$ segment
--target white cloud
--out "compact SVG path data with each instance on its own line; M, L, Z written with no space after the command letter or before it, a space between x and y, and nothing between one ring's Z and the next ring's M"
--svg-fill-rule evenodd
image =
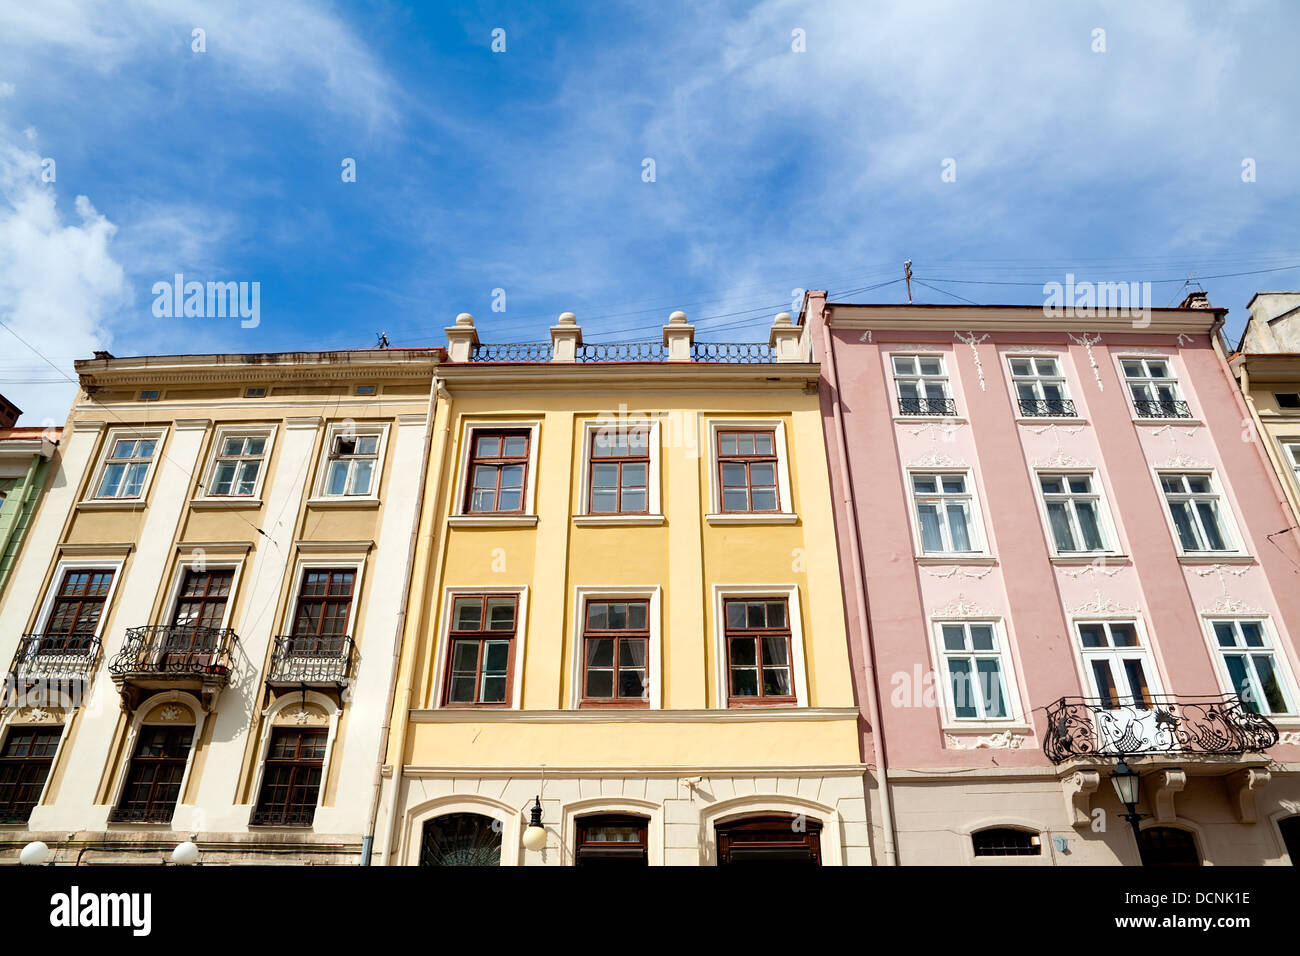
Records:
M12 96L15 92L16 88L13 83L4 82L0 82L0 98Z
M129 296L124 271L109 249L116 226L98 213L85 195L75 197L76 223L68 223L58 209L53 185L42 184L40 155L7 142L0 128L0 319L27 343L71 376L73 357L88 357L94 349L108 347L110 337L104 322ZM23 423L64 422L76 389L72 383L30 384L31 380L58 380L59 373L10 333L0 329L0 355L7 357L0 369L0 383L19 381L23 384L0 384L7 396L24 410Z

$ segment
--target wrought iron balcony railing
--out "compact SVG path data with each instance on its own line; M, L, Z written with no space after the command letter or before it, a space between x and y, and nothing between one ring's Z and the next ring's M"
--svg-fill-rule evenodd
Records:
M276 805L264 806L259 804L253 810L250 816L250 824L257 826L294 827L311 827L314 820L315 805Z
M325 684L343 686L348 681L353 663L354 644L350 635L313 637L301 636L282 636L276 637L267 682L274 685L314 685Z
M667 359L668 351L666 346L657 342L632 342L628 343L602 343L581 345L576 348L576 361L581 362L632 362L663 361Z
M544 363L552 360L552 345L548 343L506 343L504 344L484 344L473 347L470 356L470 362L531 363Z
M1064 399L1023 399L1019 400L1020 414L1024 417L1078 417L1072 400Z
M775 349L771 345L763 343L740 343L696 342L691 345L690 355L693 362L738 364L759 363L773 363L777 361Z
M591 343L577 346L575 357L577 363L634 362L663 362L668 360L669 348L660 342L626 342L622 343ZM776 363L777 359L776 351L770 344L761 343L695 342L690 346L690 361L699 363L754 364ZM495 363L546 363L552 361L554 352L552 343L508 343L504 344L481 344L471 349L470 362Z
M900 397L898 401L900 415L919 415L942 416L950 417L956 414L955 399L911 398Z
M1187 402L1178 400L1151 401L1143 400L1135 400L1134 404L1137 415L1141 418L1191 418L1192 416Z
M92 634L28 634L21 637L9 670L13 683L20 684L53 681L89 681L98 660L101 644L99 638Z
M132 678L173 679L198 678L208 682L228 680L233 665L233 648L239 639L232 629L184 625L156 625L128 629L123 646L108 664L111 675L119 679Z
M1043 747L1048 757L1057 764L1074 757L1124 757L1136 755L1240 755L1265 751L1279 742L1278 729L1265 717L1248 709L1235 694L1192 701L1176 697L1149 697L1140 703L1116 704L1113 700L1082 698L1062 698L1046 709L1047 732Z

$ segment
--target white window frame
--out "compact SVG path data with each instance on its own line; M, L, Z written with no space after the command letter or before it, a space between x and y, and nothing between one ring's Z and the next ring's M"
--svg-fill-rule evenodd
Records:
M938 414L904 414L901 407L901 401L905 398L901 393L901 382L906 381L916 381L919 385L928 382L937 382L941 384L944 401L954 401L954 416L956 411L955 396L947 366L946 356L944 352L924 352L900 351L887 354L888 369L894 386L893 407L891 417L922 418L949 418L953 416ZM896 358L910 358L916 360L917 373L910 373L900 377L895 365ZM924 358L933 358L939 362L940 373L936 375L921 373L919 361Z
M647 678L648 684L648 708L652 710L662 709L662 639L661 588L656 585L625 587L578 586L574 587L573 621L573 649L571 665L571 692L569 696L569 708L579 711L583 698L584 627L587 601L648 600L647 622L649 635ZM603 708L587 708L584 712L607 713Z
M159 623L167 626L174 617L186 571L198 570L201 566L203 570L234 570L220 628L229 628L238 594L238 588L243 569L244 559L223 557L215 560L205 556L188 556L178 560L172 573L172 578L166 602L162 606L163 619Z
M579 508L572 521L578 525L616 526L621 525L655 525L664 523L661 499L660 421L656 418L619 418L615 419L594 419L583 422ZM594 514L589 511L590 504L591 456L593 436L603 431L614 430L641 430L647 430L648 471L647 480L647 514ZM532 460L530 455L530 472Z
M791 638L792 676L796 700L794 707L802 708L811 706L809 702L804 645L805 640L798 585L776 585L766 586L713 584L713 611L715 691L714 710L747 712L766 709L762 704L750 705L741 708L729 707L729 672L725 620L725 600L770 597L786 599ZM770 704L770 710L789 710L792 704Z
M159 460L163 457L165 440L167 431L166 427L149 428L121 427L108 430L98 458L98 462L82 501L100 507L127 507L136 506L147 501L152 482L157 471ZM98 492L110 460L110 454L117 442L123 440L151 440L155 442L154 452L143 481L139 495L131 497L99 497Z
M1226 663L1226 654L1237 652L1247 655L1254 653L1267 653L1271 656L1289 709L1285 712L1267 713L1261 712L1266 718L1292 722L1300 720L1300 697L1287 651L1282 643L1270 617L1265 614L1236 614L1206 613L1202 615L1203 632L1215 664L1216 675L1225 694L1237 694L1236 689ZM1224 648L1219 643L1213 626L1218 623L1231 623L1239 635L1239 625L1244 622L1258 623L1266 644L1259 648Z
M478 586L450 586L444 587L438 634L438 648L435 656L436 676L432 699L426 703L429 709L477 713L521 709L526 646L529 587L525 585L507 586L482 585ZM507 706L491 705L446 707L443 703L447 658L450 648L451 615L455 599L460 596L486 594L513 594L517 596L514 656L512 670L511 700Z
M454 527L464 526L505 527L534 527L538 519L535 502L540 442L541 420L487 419L462 420L455 497L452 502L448 524ZM464 510L467 487L470 477L470 463L475 431L510 430L529 430L529 451L523 512L519 514L469 513Z
M278 429L275 425L245 426L231 424L219 426L216 430L201 488L195 501L219 503L235 502L255 507L261 505L261 494L270 464L274 441ZM211 491L223 445L228 438L260 438L265 440L261 462L252 492L247 495L215 495Z
M1074 401L1065 370L1062 356L1049 353L1017 353L1006 355L1008 376L1012 398L1017 418L1031 418L1037 420L1055 418L1079 418L1077 404L1073 415L1059 413L1055 414L1026 416L1021 409L1018 386L1022 384L1030 384L1035 396L1034 401L1053 401L1044 396L1043 382L1057 383L1062 394L1060 401ZM1054 375L1043 375L1038 372L1037 362L1046 360L1053 362L1058 372ZM1033 370L1031 375L1018 375L1013 368L1016 361L1029 361Z
M320 505L342 505L380 501L379 492L385 465L389 426L389 422L363 422L342 421L332 423L327 426L312 497L307 504ZM335 439L346 435L375 436L379 438L369 494L363 495L326 495L325 491Z
M94 559L60 560L55 566L53 575L50 579L31 633L44 635L59 588L67 571L92 570L113 570L113 577L104 601L103 610L93 635L101 640L101 653L105 622L111 613L113 597L121 579L124 559L119 558L112 559Z
M971 468L934 468L918 466L908 468L905 473L909 503L908 509L914 538L915 556L922 559L940 557L963 558L985 558L990 556L988 537L985 531L977 486ZM959 475L964 479L967 491L963 493L970 503L970 523L969 532L973 549L969 551L925 551L916 493L913 481L914 477L925 476L937 476L941 479L945 476ZM950 539L945 513L942 534ZM943 493L935 493L935 497L948 497Z
M1300 489L1300 436L1280 438L1281 450L1283 459L1289 470L1293 481L1297 489Z
M1231 506L1214 469L1177 469L1159 468L1154 470L1157 491L1163 503L1164 514L1177 554L1181 557L1223 556L1244 554L1244 545ZM1208 494L1215 499L1221 526L1219 530L1227 547L1220 549L1207 548L1191 550L1185 549L1173 517L1169 498L1163 484L1163 478L1187 476L1208 478L1212 491ZM1192 511L1198 532L1203 536L1204 532L1198 512L1193 507ZM1183 492L1179 496L1192 501L1205 495Z
M1100 477L1095 469L1045 468L1035 469L1033 475L1041 517L1043 522L1050 553L1055 558L1069 558L1119 554L1118 533ZM1047 493L1042 488L1042 479L1055 477L1066 479L1084 477L1090 480L1093 490L1088 496L1077 495L1072 492L1068 494L1052 495L1054 500L1069 498L1072 503L1076 497L1091 497L1097 501L1098 523L1102 536L1103 547L1098 550L1061 551L1058 546L1048 509ZM1078 532L1076 511L1071 507L1072 524ZM1081 533L1076 536L1082 542Z
M1132 414L1136 420L1157 422L1166 421L1188 422L1196 417L1191 414L1190 404L1182 387L1172 355L1163 355L1157 356L1125 354L1115 355L1119 379L1123 385ZM1132 385L1139 382L1143 383L1144 394L1148 396L1140 401L1165 401L1155 396L1153 389L1155 383L1164 383L1169 385L1174 396L1170 401L1180 401L1188 403L1190 418L1170 418L1166 416L1144 416L1139 414L1135 404L1139 400L1133 396ZM1144 376L1139 379L1129 379L1124 366L1125 362L1138 362L1142 364ZM1170 373L1167 378L1150 376L1150 366L1152 362L1164 363Z
M931 617L932 646L935 656L946 729L985 727L1021 726L1025 724L1024 707L1020 694L1006 630L1001 619L995 616L981 617ZM956 702L953 698L950 676L946 665L949 656L998 656L1004 694L1009 714L999 717L959 717L956 713ZM996 646L994 651L972 651L949 652L944 645L943 626L961 626L968 631L970 625L988 625L992 627ZM982 697L978 706L983 709Z
M794 524L799 518L794 508L789 469L789 455L784 421L778 418L762 419L738 419L713 417L707 420L708 459L710 499L710 511L704 518L712 525L749 524ZM774 449L777 459L777 479L781 510L774 512L732 513L723 511L717 448L717 432L721 430L769 430L774 433Z
M1154 645L1146 629L1144 617L1139 613L1127 613L1113 614L1092 614L1084 613L1070 616L1068 620L1069 629L1068 633L1074 652L1074 659L1085 698L1094 699L1092 676L1089 665L1090 657L1112 655L1117 650L1140 651L1145 666L1149 692L1155 699L1164 696L1164 676L1158 664ZM1138 640L1138 648L1083 648L1079 625L1096 624L1112 625L1117 624L1133 624Z

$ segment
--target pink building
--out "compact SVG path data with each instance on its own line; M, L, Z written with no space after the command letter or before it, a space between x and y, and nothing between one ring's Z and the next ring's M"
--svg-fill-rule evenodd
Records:
M851 305L809 292L802 317L822 372L821 391L863 743L878 864L1300 863L1300 550L1285 499L1225 363L1219 331L1226 310L1210 308L1202 296L1142 315L1048 316L1042 307ZM1136 822L1128 819L1111 777L1118 766L1140 776Z

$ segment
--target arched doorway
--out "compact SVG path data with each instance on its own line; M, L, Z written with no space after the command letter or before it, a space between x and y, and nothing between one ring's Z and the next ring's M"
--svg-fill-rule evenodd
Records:
M802 815L782 814L765 814L715 824L719 865L762 863L791 863L817 866L821 864L820 834L822 822Z
M436 817L424 822L419 866L496 866L500 864L502 841L502 823L495 818L475 813L453 813Z
M1194 835L1190 831L1169 827L1149 827L1140 831L1139 845L1143 866L1199 866L1201 862Z
M648 845L647 841L648 821L647 817L625 814L601 814L578 818L576 822L575 864L579 866L614 865L648 866Z
M1278 827L1283 839L1284 844L1293 866L1300 866L1300 815L1294 815L1278 821Z

